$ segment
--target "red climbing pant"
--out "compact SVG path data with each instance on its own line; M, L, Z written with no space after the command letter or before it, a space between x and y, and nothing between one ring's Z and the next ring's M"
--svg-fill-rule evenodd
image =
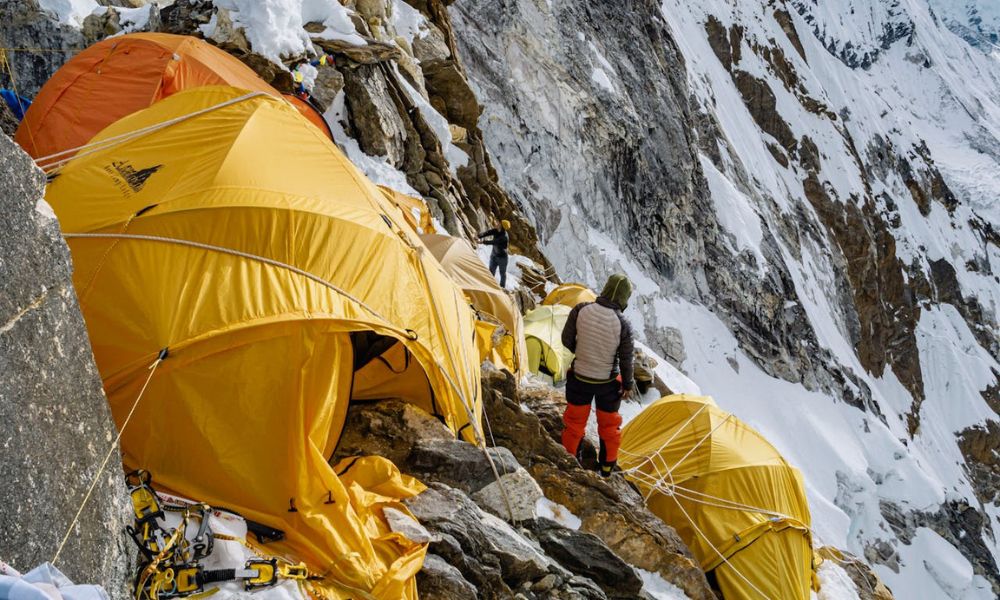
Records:
M603 464L612 464L616 462L620 443L620 427L622 420L618 412L621 401L620 383L616 380L603 383L592 383L579 380L571 370L567 375L566 397L567 406L563 416L564 428L562 435L562 443L567 452L575 456L585 432L591 409L591 404L596 402L597 410L598 431L601 443L599 461Z
M597 413L598 431L601 443L601 453L600 462L603 464L612 464L616 463L621 440L621 436L620 427L622 423L622 416L617 412L608 412L598 409Z
M564 447L570 454L575 456L580 443L585 434L585 431L591 410L591 404L583 405L567 404L563 417L564 429L562 433L562 443Z

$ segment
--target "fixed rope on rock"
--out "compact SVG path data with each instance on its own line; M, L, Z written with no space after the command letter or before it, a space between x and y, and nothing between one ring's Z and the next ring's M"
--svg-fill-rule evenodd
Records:
M88 489L66 531L51 561L52 565L56 565L65 546L95 488L110 460L118 448L120 440L149 384L159 365L167 358L169 353L166 347L159 351L157 358L148 367L149 372L119 431L109 447L101 464L93 477Z

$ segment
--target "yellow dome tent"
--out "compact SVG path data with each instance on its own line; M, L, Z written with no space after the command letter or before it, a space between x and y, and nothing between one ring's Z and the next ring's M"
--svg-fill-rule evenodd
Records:
M588 302L594 302L597 298L596 294L587 287L581 284L575 283L564 283L553 289L542 301L542 305L564 305L572 308L581 303Z
M121 443L125 465L150 470L164 489L238 512L246 518L286 531L286 541L266 546L305 561L329 598L415 598L414 578L427 548L389 531L378 507L423 488L411 479L367 490L357 482L385 480L376 471L395 468L371 459L343 467L362 470L342 481L327 461L336 447L350 399L398 396L422 406L469 440L481 440L479 365L472 343L475 319L462 294L377 190L322 133L283 101L266 94L225 87L202 87L173 95L108 127L56 175L45 196L59 217L74 259L74 280L112 412L123 431ZM161 364L153 362L164 348L169 352Z
M524 329L522 317L510 297L498 284L470 244L464 240L446 235L431 234L420 236L424 243L457 285L463 290L478 313L487 315L504 326L505 332L498 344L492 344L489 353L494 363L516 374L520 374L525 369L527 353L524 338Z
M575 355L561 343L561 334L571 310L568 306L557 304L548 306L540 306L524 315L524 329L529 369L535 373L544 373L552 376L555 382L563 381Z
M732 415L720 409L711 398L673 394L650 404L623 429L619 463L627 478L637 484L651 511L675 528L707 573L712 571L726 600L809 600L812 575L810 516L801 473L790 465L764 437Z

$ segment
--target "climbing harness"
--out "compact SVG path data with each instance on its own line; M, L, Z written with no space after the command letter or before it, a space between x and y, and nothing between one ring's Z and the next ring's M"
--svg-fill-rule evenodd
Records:
M135 580L134 597L138 600L155 600L188 597L204 593L206 585L229 582L239 582L247 592L275 586L282 580L304 581L312 578L304 563L293 564L277 557L258 556L247 559L241 568L206 569L201 563L212 554L217 540L236 542L257 553L246 541L236 537L214 532L211 527L210 518L216 510L204 503L184 505L164 503L151 485L152 477L148 471L138 470L125 475L133 511L134 524L125 528L128 535L137 545L141 553L139 570ZM181 514L180 523L174 528L167 527L164 517L166 512L176 512ZM266 528L270 537L267 541L283 538L283 531ZM259 543L266 543L264 537L257 533ZM248 520L248 531L252 531Z

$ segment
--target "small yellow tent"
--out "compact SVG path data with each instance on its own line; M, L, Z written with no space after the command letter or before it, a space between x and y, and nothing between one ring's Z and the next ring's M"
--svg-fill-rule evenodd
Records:
M810 516L801 473L790 465L764 437L732 415L720 409L710 398L674 394L652 403L623 429L619 463L626 476L639 486L650 510L676 529L707 573L713 570L725 600L809 600L812 575Z
M357 482L378 479L375 473L357 472L348 486L327 462L335 448L351 398L401 397L423 407L468 439L481 440L479 364L473 344L474 316L465 299L382 195L319 130L278 97L225 87L203 87L176 94L109 126L93 140L107 143L84 152L57 173L45 196L59 217L74 259L74 281L113 414L123 431L121 443L125 465L150 470L166 490L239 512L245 517L285 531L286 541L274 546L308 564L328 598L412 598L425 548L375 522L382 511L363 508L419 491L419 485L405 480L390 497L374 497ZM391 469L377 460L357 462L351 469ZM163 348L170 352L153 372L148 368Z
M491 317L503 325L505 332L499 342L491 350L493 363L519 375L527 366L527 350L525 345L523 320L512 299L499 285L468 242L451 236L436 234L420 236L424 243L452 279L465 293L478 313Z
M566 305L557 304L548 306L540 306L524 315L524 327L529 369L535 373L544 373L552 376L555 382L563 381L573 359L573 354L561 343L561 334L571 310Z
M564 283L553 289L542 301L542 305L564 305L572 308L581 303L595 301L597 297L595 293L585 286L577 283Z

